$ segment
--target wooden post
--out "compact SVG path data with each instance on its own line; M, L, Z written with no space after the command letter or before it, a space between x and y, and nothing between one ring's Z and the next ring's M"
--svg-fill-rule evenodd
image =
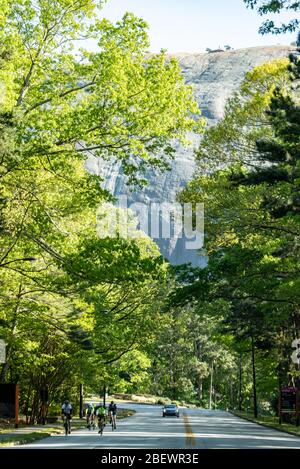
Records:
M19 386L20 385L16 384L15 389L15 428L18 428L19 422Z

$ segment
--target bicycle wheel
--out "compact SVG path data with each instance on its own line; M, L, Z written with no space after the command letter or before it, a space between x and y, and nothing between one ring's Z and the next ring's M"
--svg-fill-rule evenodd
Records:
M98 432L102 437L104 427L104 423L102 419L99 421L98 428L99 426L99 432Z
M65 418L64 423L65 432L65 436L69 435L68 434L68 422L67 418Z
M91 430L92 426L92 423L91 418L88 418L87 422L87 426L88 430Z

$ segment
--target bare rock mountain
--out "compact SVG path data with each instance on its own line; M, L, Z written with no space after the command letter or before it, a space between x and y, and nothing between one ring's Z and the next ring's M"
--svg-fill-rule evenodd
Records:
M240 85L246 73L258 65L283 57L287 57L293 48L286 46L271 46L267 47L257 47L231 51L200 54L175 54L181 65L187 84L193 85L195 95L203 115L207 120L207 125L213 125L222 117L226 101ZM119 166L114 163L104 162L92 156L88 157L87 166L88 170L101 176L104 180L103 186L116 196L127 195L129 207L132 203L140 202L150 207L151 203L174 202L178 193L193 176L194 168L194 150L199 142L199 137L191 136L193 144L186 148L178 146L171 170L163 173L153 170L147 172L148 186L139 192L131 193L126 185L126 181ZM176 239L161 238L155 239L160 248L162 255L174 264L192 263L194 265L204 265L206 261L196 250L186 249L186 241L184 237Z

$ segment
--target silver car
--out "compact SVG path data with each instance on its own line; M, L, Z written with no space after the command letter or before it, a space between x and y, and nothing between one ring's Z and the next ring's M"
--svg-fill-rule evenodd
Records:
M163 413L162 414L163 417L170 416L174 416L179 417L179 409L177 405L175 404L167 404L166 406L165 404L162 410Z

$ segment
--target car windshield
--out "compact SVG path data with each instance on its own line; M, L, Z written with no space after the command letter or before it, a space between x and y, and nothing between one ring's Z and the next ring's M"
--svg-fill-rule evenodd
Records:
M166 408L176 408L176 405L166 405Z

